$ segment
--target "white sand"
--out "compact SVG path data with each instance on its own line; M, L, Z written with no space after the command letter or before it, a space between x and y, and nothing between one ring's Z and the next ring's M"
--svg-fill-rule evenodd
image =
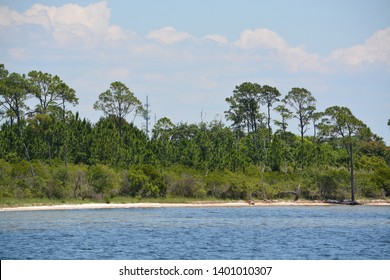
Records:
M41 210L62 210L85 209L100 209L137 208L151 208L174 207L227 207L231 207L248 206L248 203L236 202L238 203L137 203L115 204L98 203L78 204L66 204L62 205L40 206L26 206L18 207L0 208L0 211L18 211Z
M336 205L334 204L330 204L319 201L299 201L295 202L283 201L271 201L267 202L261 201L256 201L254 205L250 205L244 201L232 202L224 203L216 202L182 203L136 203L114 204L99 203L81 204L65 204L61 205L39 206L8 207L4 208L0 208L0 211L21 211L44 210L62 210L85 209L97 209L140 208L185 207L250 207L273 206L323 206ZM370 201L366 201L360 202L364 205L385 206L390 206L390 201L386 200L374 200Z

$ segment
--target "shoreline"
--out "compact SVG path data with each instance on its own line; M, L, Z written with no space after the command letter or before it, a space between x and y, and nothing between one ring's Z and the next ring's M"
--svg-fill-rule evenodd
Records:
M245 201L229 202L210 202L198 201L200 202L182 203L150 203L146 202L136 203L96 203L51 205L35 206L0 207L0 212L19 211L34 211L57 210L76 210L111 209L145 208L179 208L202 207L254 207L277 206L335 206L340 205L321 201L299 201L295 202L291 201L255 201L254 206ZM360 206L390 206L390 201L386 200L372 200L370 201L366 201L360 202Z

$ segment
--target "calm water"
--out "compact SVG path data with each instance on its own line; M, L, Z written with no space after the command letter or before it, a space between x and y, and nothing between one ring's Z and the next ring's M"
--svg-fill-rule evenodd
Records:
M0 259L386 259L390 259L390 207L343 206L313 207L271 207L219 208L150 208L128 209L37 211L15 212L0 212Z

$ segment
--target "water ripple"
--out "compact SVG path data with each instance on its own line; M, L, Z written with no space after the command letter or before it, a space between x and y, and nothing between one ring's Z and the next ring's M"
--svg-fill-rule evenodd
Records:
M390 240L389 207L268 207L220 208L187 208L80 210L13 212L0 212L0 259L390 259Z

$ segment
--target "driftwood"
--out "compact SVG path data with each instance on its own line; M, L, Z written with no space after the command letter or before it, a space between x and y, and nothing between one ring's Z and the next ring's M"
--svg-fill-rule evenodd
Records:
M325 203L335 204L350 205L360 205L360 203L355 201L349 200L335 200L328 199L324 201L326 202Z
M103 199L104 198L103 194L99 194L101 193L97 194L83 194L82 196L82 200L84 200L88 198L88 199L99 200Z
M299 185L296 191L286 191L278 193L278 195L292 194L295 195L294 201L297 201L299 199L300 193L300 185Z

